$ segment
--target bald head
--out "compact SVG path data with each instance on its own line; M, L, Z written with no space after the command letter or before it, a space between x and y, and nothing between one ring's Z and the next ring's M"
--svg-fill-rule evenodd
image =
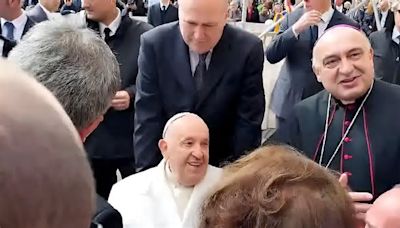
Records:
M366 217L366 223L371 227L387 228L398 227L400 226L400 186L382 194L377 200L376 200L372 206L368 211Z
M0 106L0 135L0 228L23 228L27 227L36 228L69 227L84 228L89 227L91 215L93 210L94 191L92 175L81 143L75 128L65 112L54 96L43 86L8 62L0 60Z
M326 47L335 47L339 44L346 43L351 43L346 41L356 41L360 44L367 49L371 49L371 46L369 40L365 34L360 30L351 26L345 25L339 25L331 28L325 31L315 44L313 51L313 64L317 63L321 63L321 54Z

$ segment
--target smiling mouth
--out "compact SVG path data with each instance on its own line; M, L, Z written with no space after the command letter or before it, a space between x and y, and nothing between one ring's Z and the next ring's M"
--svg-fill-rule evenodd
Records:
M188 162L187 164L194 167L199 167L204 163L200 162Z
M352 77L345 79L341 81L340 82L340 83L345 84L350 83L354 81L359 77L357 75L356 77Z

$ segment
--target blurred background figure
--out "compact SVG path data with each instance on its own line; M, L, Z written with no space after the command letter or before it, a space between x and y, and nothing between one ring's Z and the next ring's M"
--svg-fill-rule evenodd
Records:
M253 0L246 0L247 2L247 11L246 22L253 22L257 23L260 22L258 9L257 8L257 3Z
M240 8L239 7L239 3L236 1L231 1L229 5L228 16L229 20L232 21L240 21L242 16L242 12Z
M72 228L88 228L94 209L95 195L94 182L84 149L74 126L70 119L56 99L45 87L10 63L0 60L0 105L7 108L0 109L0 180L1 184L0 193L0 223L2 228Z
M266 227L283 228L294 228L298 227L317 228L323 227L328 228L354 228L354 210L350 199L346 191L339 183L336 177L327 170L302 155L293 148L285 146L267 146L258 149L248 155L225 167L223 177L215 192L207 200L203 208L201 228L262 228Z
M160 2L151 6L148 10L147 19L148 19L148 23L155 27L164 24L178 20L178 9L172 5L172 4L170 0L161 0Z
M263 0L259 5L258 3L257 9L259 13L259 18L260 22L265 23L265 21L266 21L273 18L272 11L273 5L273 1L271 0Z
M27 15L36 23L40 23L41 22L52 18L55 17L55 13L60 9L61 0L39 0L39 2L31 9L27 11ZM65 0L69 2L73 0Z
M372 47L374 51L374 61L375 77L394 84L400 84L400 18L400 0L392 0L391 11L394 14L395 24L391 27L384 28L382 31L378 31L374 32L370 35L370 39Z

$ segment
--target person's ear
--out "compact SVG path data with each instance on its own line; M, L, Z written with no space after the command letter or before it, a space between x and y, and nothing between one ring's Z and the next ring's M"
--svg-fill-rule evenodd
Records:
M93 122L88 125L88 126L81 130L79 130L79 134L83 142L84 142L89 135L94 131L103 120L104 118L102 114L101 116L97 117Z
M168 151L167 153L168 149L167 151L168 147L168 145L165 139L160 139L158 143L158 146L161 152L163 157L166 159L168 158Z

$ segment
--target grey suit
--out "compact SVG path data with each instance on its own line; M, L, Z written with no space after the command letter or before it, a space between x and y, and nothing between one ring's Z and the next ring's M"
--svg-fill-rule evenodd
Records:
M385 81L396 84L400 84L400 78L398 74L400 73L400 63L399 59L400 55L400 45L392 40L392 30L388 31L385 29L381 31L374 32L370 35L370 39L372 47L374 50L374 63L375 73L376 77Z
M48 20L48 18L46 14L42 8L39 4L36 4L36 6L26 12L29 17L36 23L40 23L40 22Z
M299 34L297 39L291 28L304 13L304 9L301 8L288 15L282 23L279 34L274 39L267 48L266 53L267 60L271 63L276 63L286 58L285 62L283 65L277 81L272 93L271 107L273 112L281 119L285 119L290 113L294 105L303 99L315 94L323 89L322 85L317 81L315 75L312 70L312 62L311 64L313 44L311 37L311 29L308 29ZM355 27L359 27L357 23L343 14L335 10L327 28L341 24L347 24Z

